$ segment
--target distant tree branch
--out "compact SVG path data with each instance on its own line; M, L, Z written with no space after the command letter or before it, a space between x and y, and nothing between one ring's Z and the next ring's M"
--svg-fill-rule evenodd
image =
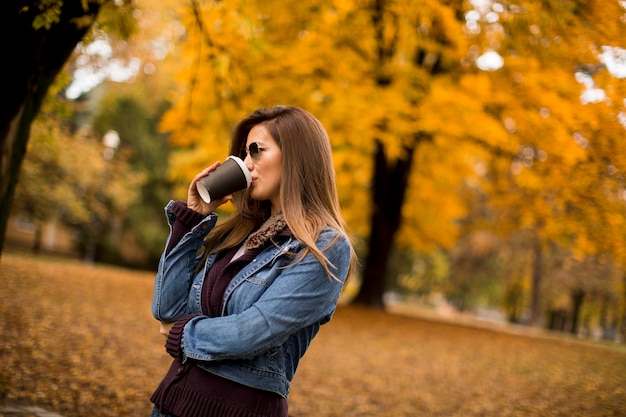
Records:
M472 135L465 135L461 140L472 143L486 150L494 156L499 157L507 157L511 159L517 158L519 154L503 148L497 145L492 144L487 142L483 139Z

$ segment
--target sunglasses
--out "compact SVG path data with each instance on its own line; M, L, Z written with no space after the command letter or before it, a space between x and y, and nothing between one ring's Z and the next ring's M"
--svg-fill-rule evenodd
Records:
M247 148L245 148L241 151L239 156L244 161L248 154L249 154L252 160L256 162L260 159L260 154L264 149L260 147L259 146L256 142L250 144Z

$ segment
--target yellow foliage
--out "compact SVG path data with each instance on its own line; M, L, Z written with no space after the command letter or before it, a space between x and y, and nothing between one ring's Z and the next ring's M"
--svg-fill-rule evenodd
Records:
M172 108L163 118L161 128L170 133L170 143L176 148L171 161L171 177L179 185L176 193L183 196L190 178L209 163L226 158L229 135L236 121L258 107L287 103L304 107L320 118L331 136L341 202L349 224L362 238L368 235L375 142L382 143L389 163L406 156L407 149L417 145L398 243L423 250L454 245L459 218L466 216L463 189L469 185L487 195L496 228L504 233L519 229L540 227L545 241L560 241L591 251L609 247L616 253L625 251L616 236L625 234L622 209L607 201L604 192L617 193L605 172L626 173L626 150L622 144L623 130L615 120L621 104L605 103L584 106L579 100L583 87L573 76L578 64L597 62L597 42L607 42L611 35L623 31L612 14L620 7L567 1L561 13L552 13L545 2L524 2L524 13L516 13L513 7L502 12L498 24L484 24L479 35L470 36L456 8L438 0L387 3L376 28L369 4L353 0L320 3L303 0L265 1L199 2L197 11L188 6L177 9L184 29L184 42L174 47L177 75ZM493 72L477 71L472 61L485 49L499 49L506 55L504 68ZM608 245L602 242L593 221L607 219L620 230ZM597 75L598 81L616 99L626 88L608 76ZM612 20L607 26L588 20L593 17ZM601 207L599 218L586 199Z

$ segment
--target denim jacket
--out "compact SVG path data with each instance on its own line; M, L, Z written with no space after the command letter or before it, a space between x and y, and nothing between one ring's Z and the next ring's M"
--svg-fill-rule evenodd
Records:
M202 285L207 272L217 257L215 253L207 258L203 270L195 272L196 265L201 259L198 253L203 244L203 239L216 224L217 215L211 214L190 230L170 252L162 254L156 279L151 311L158 321L172 322L191 314L200 314L189 321L184 327L181 342L183 362L192 359L205 370L247 386L277 393L286 398L298 364L321 325L329 321L334 312L349 269L350 257L350 246L346 237L335 229L326 228L315 242L332 264L331 270L337 279L329 277L317 259L310 253L294 265L288 266L304 248L296 238L290 238L279 247L271 245L235 275L225 291L222 316L212 318L202 315L201 304ZM170 232L175 220L170 202L166 208ZM331 246L326 246L338 237Z

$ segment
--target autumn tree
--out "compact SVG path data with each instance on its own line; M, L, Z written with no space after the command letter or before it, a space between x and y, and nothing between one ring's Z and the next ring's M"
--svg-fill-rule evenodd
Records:
M122 145L127 171L127 186L135 185L134 193L139 197L131 201L122 211L118 208L111 210L111 217L117 217L122 223L122 231L117 239L111 240L109 245L105 247L108 262L120 261L131 262L124 258L123 247L129 247L128 243L133 242L135 246L142 249L138 257L145 260L139 264L139 258L132 265L147 268L155 267L161 253L163 244L163 235L167 233L167 228L163 221L163 207L170 197L170 185L167 177L169 149L165 137L158 132L157 125L162 113L168 105L166 102L157 103L153 110L142 99L143 88L125 86L124 91L119 88L113 88L106 99L101 102L98 110L93 116L93 129L100 137L109 129L116 129L123 141ZM136 180L133 185L132 179Z
M454 183L468 170L466 160L455 164L457 169L444 168L439 163L450 148L434 145L430 132L421 129L420 104L428 92L428 80L458 65L463 38L455 12L433 1L421 6L379 2L361 8L348 2L325 6L304 2L281 3L280 8L271 2L240 6L209 2L195 5L189 12L184 73L191 87L165 119L163 125L179 149L173 163L178 175L188 178L204 164L225 154L228 133L237 119L258 106L285 103L302 105L317 115L328 128L333 142L341 198L348 221L359 236L370 236L368 248L360 247L373 258L366 260L364 293L371 292L363 302L381 305L382 291L378 283L386 270L386 261L402 219L409 217L422 233L405 233L404 240L429 249L454 242L452 219L459 215L459 206L454 203ZM417 198L420 202L408 207L404 203L407 190L422 177L432 178L437 185L419 185L422 189ZM445 197L450 202L444 211L430 203ZM409 36L416 27L422 27L423 38L417 40ZM447 185L453 186L435 196L430 191ZM411 170L415 159L422 171ZM368 290L370 283L379 287L373 291ZM376 202L372 205L372 191Z
M27 152L22 165L19 186L16 190L12 213L32 222L37 230L33 250L38 253L40 232L44 224L69 226L81 236L82 252L84 253L88 244L101 245L109 234L111 224L124 221L128 214L128 209L137 198L144 178L140 173L131 171L123 154L113 158L102 142L102 135L83 129L76 131L71 130L72 111L67 103L57 100L55 96L49 96L43 103L41 111L33 123ZM125 149L117 152L125 154Z
M86 1L70 0L51 0L43 1L3 2L0 8L0 31L5 61L11 65L5 65L3 74L6 87L4 91L4 104L0 119L0 242L0 251L2 250L7 222L21 166L27 147L31 124L39 111L43 100L55 78L62 69L76 46L89 31L96 21L101 9L109 9L108 17L119 16L111 20L123 35L128 33L132 25L129 13L116 13L120 10L128 10L130 3L105 0Z
M621 197L624 147L615 139L623 135L624 124L620 124L621 103L624 95L623 83L614 67L615 54L620 54L613 41L622 38L626 28L620 17L625 12L618 2L568 2L564 9L562 3L550 2L536 4L528 3L496 9L496 4L475 13L477 23L482 29L476 37L483 50L499 50L504 55L504 67L481 76L485 79L484 89L477 91L490 114L500 120L506 129L509 143L517 145L512 156L488 159L487 189L494 212L495 226L504 235L525 229L534 242L528 258L532 268L531 292L532 322L541 323L543 303L541 297L545 260L553 256L551 247L569 248L577 259L604 253L621 253L624 233L623 220L624 201ZM599 99L590 100L590 93L600 94ZM499 18L492 17L497 9Z
M561 2L528 1L518 6L492 2L396 2L383 0L364 2L339 1L331 4L303 1L270 2L192 2L183 17L186 29L185 43L179 51L181 88L174 106L161 123L177 148L171 168L183 185L202 167L225 156L229 132L238 118L260 106L282 103L301 105L315 113L329 130L333 144L340 196L349 224L365 244L358 247L365 260L359 302L380 307L389 252L394 245L427 252L454 246L460 219L466 215L462 192L469 186L488 196L493 218L490 225L504 236L521 228L534 238L533 249L538 256L552 240L569 245L575 237L576 247L586 251L585 240L601 245L593 222L578 223L594 209L583 208L586 183L580 167L602 171L606 165L575 142L600 118L611 123L611 132L618 132L616 99L609 108L596 107L592 114L579 100L581 88L574 75L578 69L599 66L598 46L625 29L619 21L619 3L604 5L571 1L561 8ZM504 66L483 65L486 58L503 57ZM538 290L542 276L537 260L534 274ZM618 200L608 204L618 222ZM609 181L593 192L602 193Z

